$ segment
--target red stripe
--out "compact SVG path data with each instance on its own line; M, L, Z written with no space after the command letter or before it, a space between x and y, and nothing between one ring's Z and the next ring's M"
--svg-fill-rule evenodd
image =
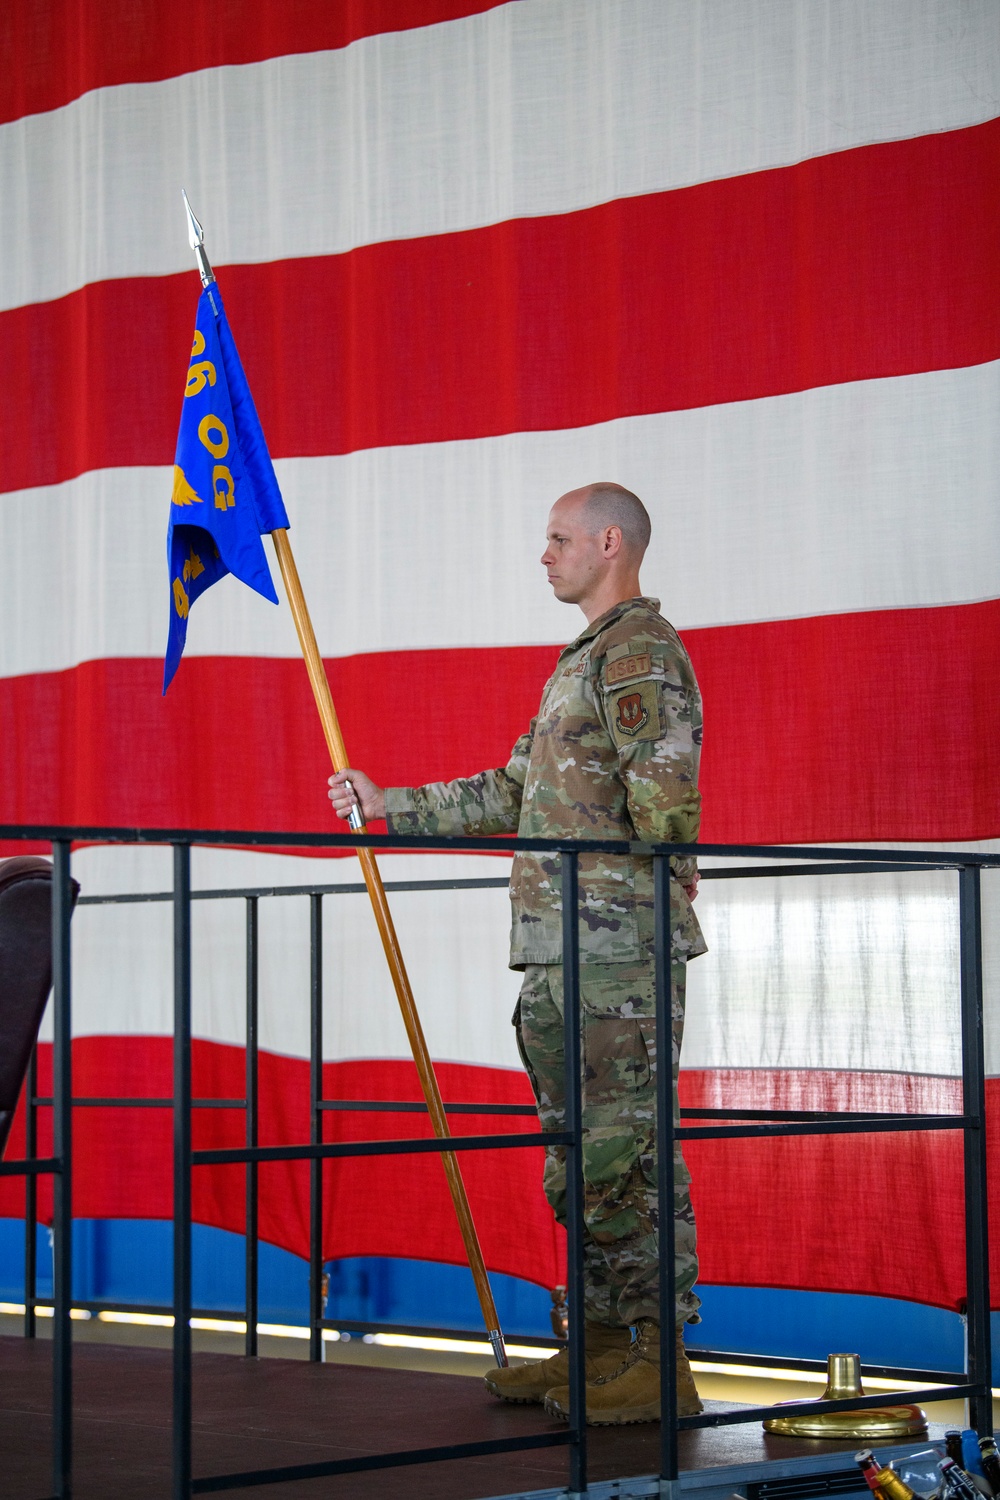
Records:
M975 128L827 156L801 165L618 202L571 214L504 223L475 231L367 246L340 256L226 268L221 283L274 456L335 454L371 447L574 427L621 417L744 400L835 383L971 365L1000 357L1000 196L1000 120ZM68 297L0 314L0 408L8 414L0 437L0 486L10 490L60 481L90 469L172 462L197 285L194 270L181 276L94 284Z
M867 1293L958 1309L965 1296L962 1150L959 1133L688 1142L703 1283ZM390 1255L462 1263L463 1253L438 1161L413 1156L326 1164L323 1256ZM169 1217L171 1213L171 1124L169 1111L87 1109L74 1117L74 1211L81 1217ZM693 1106L960 1112L959 1080L816 1071L730 1070L682 1073L682 1103ZM461 1165L488 1267L551 1287L563 1280L564 1246L541 1194L539 1149L464 1155ZM171 1041L167 1038L91 1037L74 1042L74 1091L79 1095L171 1095ZM261 1055L261 1144L308 1141L308 1063ZM261 1167L261 1236L304 1257L308 1247L308 1167L304 1163ZM327 1098L417 1099L414 1069L409 1062L375 1060L325 1065L324 1087ZM244 1229L243 1168L195 1169L194 1211L197 1221L240 1232ZM456 1101L531 1102L527 1082L519 1073L454 1064L438 1064L444 1098ZM194 1043L195 1096L241 1097L245 1072L240 1048ZM430 1133L419 1116L326 1114L325 1139L395 1139ZM195 1113L195 1148L243 1145L243 1117L238 1111ZM987 1082L992 1194L1000 1188L1000 1079ZM485 1116L453 1116L455 1134L533 1129L532 1120ZM891 1211L893 1234L854 1232L871 1205ZM21 1215L24 1188L8 1179L0 1182L0 1215ZM23 1154L23 1116L19 1110L6 1158ZM49 1114L41 1112L40 1153L51 1149ZM993 1250L992 1285L1000 1288L1000 1239ZM51 1214L50 1183L41 1179L42 1217ZM52 1049L42 1048L43 1090Z
M6 0L0 8L0 56L7 60L0 74L0 123L60 107L90 90L122 84L155 81L208 68L257 62L281 55L341 48L363 37L427 26L496 8L500 0L226 0L226 4L206 4L201 0L131 0L125 5L89 0Z
M395 1255L462 1263L464 1254L440 1163L432 1157L409 1156L328 1163L324 1175L324 1256ZM74 1213L81 1217L169 1218L172 1213L171 1111L86 1109L74 1115ZM464 1155L461 1166L489 1268L555 1286L563 1251L541 1190L541 1149ZM172 1092L172 1042L166 1037L87 1037L73 1042L75 1096L170 1096ZM309 1141L308 1062L262 1053L260 1059L260 1145ZM308 1255L308 1163L261 1165L261 1238L300 1255ZM413 1063L380 1059L371 1062L327 1063L323 1069L326 1098L420 1100ZM531 1103L530 1087L521 1072L438 1062L435 1066L444 1098L458 1102ZM242 1233L244 1226L244 1168L196 1168L192 1185L195 1220ZM195 1041L193 1049L193 1096L243 1098L244 1056L240 1048ZM431 1128L419 1115L324 1113L324 1141L427 1137ZM243 1112L211 1110L194 1113L194 1149L245 1145ZM460 1115L450 1121L455 1135L538 1130L535 1118ZM23 1214L23 1186L0 1180L0 1215ZM24 1155L23 1100L6 1153L7 1161ZM50 1112L40 1112L40 1153L51 1151ZM42 1178L39 1195L42 1217L51 1217L51 1183ZM51 1046L40 1048L42 1088L49 1088Z
M702 1280L721 1285L761 1286L886 1296L960 1310L965 1299L962 1137L958 1132L688 1142L684 1152L692 1174L692 1196L698 1228ZM961 1113L961 1080L823 1071L782 1072L764 1069L682 1074L682 1103L689 1106ZM990 1185L994 1201L1000 1187L996 1149L1000 1142L1000 1079L987 1082L988 1129L992 1159ZM891 1222L891 1232L862 1232L860 1225ZM990 1260L1000 1271L1000 1242L994 1241ZM994 1305L1000 1305L994 1281Z
M706 808L702 838L718 842L959 841L1000 836L1000 600L976 605L849 614L684 633L706 698L705 750L701 782Z
M706 700L703 839L718 842L953 841L1000 836L1000 601L937 609L867 613L685 632ZM160 697L161 664L147 659L90 662L68 672L0 680L0 822L319 831L333 827L326 801L327 756L301 661L195 657L184 662L166 700ZM513 647L371 654L329 662L329 672L352 759L385 784L414 784L501 765L534 711L557 648Z

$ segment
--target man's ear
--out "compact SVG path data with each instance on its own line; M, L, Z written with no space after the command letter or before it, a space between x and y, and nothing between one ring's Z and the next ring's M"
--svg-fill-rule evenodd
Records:
M606 528L604 536L603 553L606 558L614 557L620 552L622 544L622 532L619 526L610 526Z

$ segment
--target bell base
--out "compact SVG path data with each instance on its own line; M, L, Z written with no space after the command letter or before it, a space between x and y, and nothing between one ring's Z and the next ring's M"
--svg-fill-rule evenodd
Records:
M927 1426L925 1414L917 1406L904 1405L888 1407L771 1418L764 1421L763 1426L766 1432L792 1437L825 1439L829 1441L867 1439L879 1441L926 1434Z

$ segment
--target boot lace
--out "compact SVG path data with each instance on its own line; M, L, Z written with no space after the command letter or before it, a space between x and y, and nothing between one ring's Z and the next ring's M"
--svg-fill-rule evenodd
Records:
M642 1354L641 1337L636 1337L631 1343L622 1360L615 1368L597 1378L593 1384L603 1384L617 1378L638 1361Z

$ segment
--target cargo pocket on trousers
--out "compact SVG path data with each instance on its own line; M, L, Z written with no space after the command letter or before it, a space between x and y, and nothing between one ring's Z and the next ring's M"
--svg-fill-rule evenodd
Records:
M584 1143L585 1210L589 1230L598 1244L606 1245L648 1234L654 1226L655 1184L654 1124L655 1118L655 1023L647 1018L587 1017L585 1022Z
M536 1076L525 1047L522 1036L521 1017L521 1001L519 997L512 1016L512 1021L515 1031L516 1046L523 1066L528 1078L537 1107L541 1099Z

